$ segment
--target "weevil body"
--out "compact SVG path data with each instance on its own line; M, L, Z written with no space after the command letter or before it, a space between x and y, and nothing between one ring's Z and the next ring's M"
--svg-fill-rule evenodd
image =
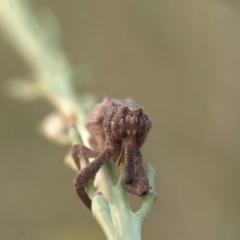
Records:
M89 142L92 149L90 149L82 145L73 145L71 152L74 160L79 170L79 172L74 181L77 192L80 198L89 209L91 209L91 201L86 192L85 191L85 186L88 180L95 177L96 174L102 165L111 158L116 159L116 164L120 165L122 157L124 159L125 173L122 181L122 185L124 189L133 194L140 196L146 195L150 189L149 183L145 166L144 165L140 149L143 144L144 143L152 125L151 121L143 108L139 107L138 104L131 99L122 100L112 99L105 97L101 103L97 104L89 114L87 120L87 128L90 133L90 137ZM82 170L79 163L78 155L88 158L94 156L95 160L85 167Z

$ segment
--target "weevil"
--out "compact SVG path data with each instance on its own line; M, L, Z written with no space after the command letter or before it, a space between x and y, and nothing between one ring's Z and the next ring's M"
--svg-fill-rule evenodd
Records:
M77 144L72 147L71 152L74 161L79 171L79 172L74 181L76 191L79 197L88 208L91 209L91 200L85 190L85 186L88 180L94 178L97 173L103 164L111 158L115 160L118 167L121 163L122 159L124 159L124 175L121 181L123 188L130 193L140 196L143 196L147 194L151 187L150 187L146 169L140 149L144 142L152 126L152 122L143 108L139 106L136 102L131 99L120 100L104 97L101 103L97 104L89 114L87 118L87 128L90 133L89 143L91 147L91 149L83 145ZM79 155L86 158L96 158L81 170L81 168L79 160Z

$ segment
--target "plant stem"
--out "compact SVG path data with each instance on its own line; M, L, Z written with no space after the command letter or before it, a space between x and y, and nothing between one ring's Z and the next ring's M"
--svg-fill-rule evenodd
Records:
M36 96L47 98L53 105L57 111L51 114L51 118L48 116L47 120L44 120L43 132L47 137L56 142L73 143L79 143L87 145L88 132L85 127L86 116L95 101L93 96L89 95L78 97L74 90L73 77L74 73L58 43L56 35L60 35L56 30L56 26L52 15L42 16L47 23L45 28L39 23L30 6L28 1L20 0L14 0L14 11L11 7L10 1L6 0L1 0L0 15L0 23L7 37L15 48L23 57L31 68L33 72L34 81L14 81L11 85L11 90L15 96L26 100L33 100ZM143 199L142 207L135 213L132 212L128 200L126 191L122 188L120 179L122 178L124 170L122 163L119 179L114 175L115 164L111 160L100 169L94 181L89 181L86 187L86 191L92 199L92 213L102 228L106 235L108 240L141 240L141 228L143 221L156 198L156 194L152 189ZM148 173L151 186L153 187L154 169L148 164ZM65 160L72 168L76 169L69 154ZM81 166L84 167L89 163L89 159L81 159ZM71 141L69 137L69 123L76 122L70 129ZM61 126L57 129L57 123ZM78 131L79 128L81 136Z

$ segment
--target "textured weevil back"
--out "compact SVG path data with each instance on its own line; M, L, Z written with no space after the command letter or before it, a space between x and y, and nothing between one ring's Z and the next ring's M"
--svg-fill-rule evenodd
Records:
M118 99L111 99L107 97L104 97L101 103L97 104L89 114L87 120L87 127L91 135L89 141L92 148L96 150L100 151L104 150L107 146L106 145L106 138L108 135L108 140L114 144L116 149L121 149L116 146L121 143L116 142L122 139L115 135L115 138L112 134L112 129L111 124L119 124L118 120L123 116L129 114L137 114L141 113L144 117L144 127L143 131L145 131L143 137L138 139L137 146L140 148L144 141L151 127L151 122L147 115L142 108L140 108L136 102L131 99L120 100Z

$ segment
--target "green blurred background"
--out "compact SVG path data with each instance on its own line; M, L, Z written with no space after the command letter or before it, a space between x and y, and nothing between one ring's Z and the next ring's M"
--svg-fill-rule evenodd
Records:
M93 93L99 98L103 93L115 98L125 98L131 96L146 109L153 121L153 128L143 149L144 160L152 163L156 170L156 190L159 198L155 203L143 226L143 239L180 240L240 240L240 97L240 3L236 1L204 1L110 0L93 1L81 0L58 1L32 0L36 13L46 8L51 9L57 17L62 31L62 45L73 66L81 65L83 69L92 69L93 78L89 84L77 90L81 93ZM41 120L53 109L45 100L29 103L25 103L11 98L3 88L8 79L29 76L29 70L22 59L2 37L0 43L0 77L1 81L0 110L0 148L1 152L0 173L0 239L6 240L25 239L30 240L105 239L101 229L88 211L76 196L72 183L75 173L63 165L63 158L69 149L53 144L37 133L36 129Z

